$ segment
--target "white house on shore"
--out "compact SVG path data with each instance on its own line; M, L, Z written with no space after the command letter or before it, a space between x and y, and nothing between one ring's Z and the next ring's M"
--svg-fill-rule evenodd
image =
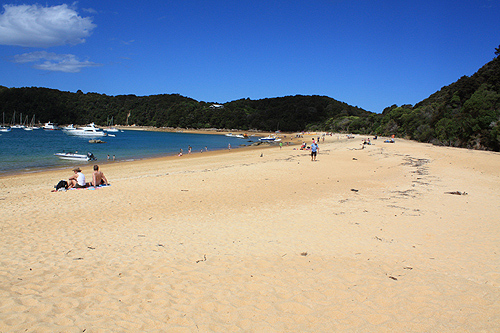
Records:
M210 107L210 108L215 109L224 108L224 105L218 104L212 104Z

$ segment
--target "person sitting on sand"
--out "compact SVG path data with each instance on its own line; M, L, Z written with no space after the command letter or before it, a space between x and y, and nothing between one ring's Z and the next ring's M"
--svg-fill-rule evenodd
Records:
M68 181L68 188L85 188L86 186L85 177L80 168L78 167L77 167L73 169L74 173L75 174L71 176Z
M99 167L98 165L94 165L93 170L94 168L94 171L92 175L92 186L107 185L109 185L107 180L103 173L104 172L99 171Z

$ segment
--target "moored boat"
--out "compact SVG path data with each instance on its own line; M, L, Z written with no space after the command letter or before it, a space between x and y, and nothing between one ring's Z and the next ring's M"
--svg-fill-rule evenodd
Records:
M113 117L111 117L110 121L108 118L107 125L108 127L103 129L104 131L109 132L115 133L120 131L115 127L114 128L113 121Z
M33 115L31 122L25 127L24 128L25 131L31 131L35 129L37 129L39 128L34 126L35 122L35 115Z
M267 137L259 138L260 141L274 142L278 142L282 140L273 136L269 136Z
M11 128L6 126L5 125L5 113L3 113L3 119L2 126L0 126L0 132L7 132L11 131Z
M68 125L64 127L61 128L63 132L75 130L76 128L73 124L69 124L71 125Z
M86 126L82 127L78 127L73 129L64 131L66 134L71 135L79 136L94 137L99 137L106 136L106 133L100 129L101 128L96 127L94 123L91 123Z
M55 153L54 155L60 158L61 159L69 160L82 161L92 161L97 160L94 155L90 152L89 151L86 155L75 153L70 152L66 153L62 152L64 153Z
M44 130L57 130L59 129L57 125L49 121L50 122L45 123L43 127Z

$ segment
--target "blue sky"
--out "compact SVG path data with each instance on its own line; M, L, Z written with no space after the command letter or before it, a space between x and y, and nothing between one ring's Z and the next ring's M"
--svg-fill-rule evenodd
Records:
M257 0L219 1L128 1L84 1L72 2L46 1L42 3L15 0L1 4L0 13L0 85L8 87L44 87L74 92L79 90L110 95L134 94L139 96L176 93L201 101L222 103L242 98L256 99L294 95L325 95L369 111L379 112L389 105L415 104L464 75L471 75L494 57L495 48L500 45L500 0L439 1L305 0L261 1Z

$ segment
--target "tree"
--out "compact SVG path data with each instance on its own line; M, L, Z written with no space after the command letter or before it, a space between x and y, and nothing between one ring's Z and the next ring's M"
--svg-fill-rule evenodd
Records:
M495 48L495 55L499 56L500 54L500 44L498 48Z

